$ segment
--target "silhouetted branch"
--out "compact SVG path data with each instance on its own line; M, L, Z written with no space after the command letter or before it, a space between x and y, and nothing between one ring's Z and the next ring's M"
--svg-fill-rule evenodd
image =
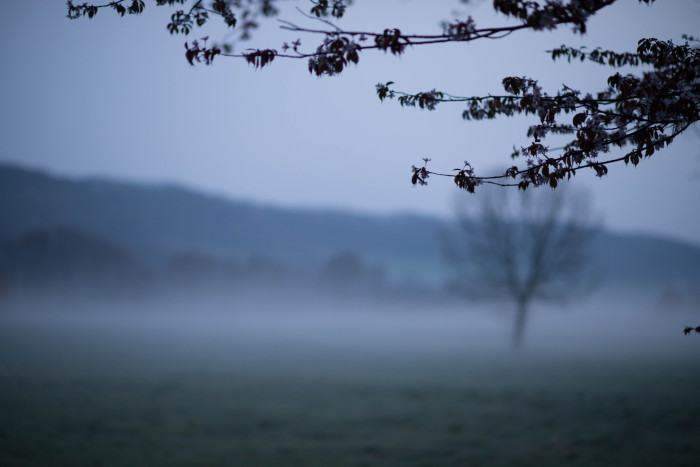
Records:
M505 173L488 176L476 175L468 163L449 174L431 171L425 166L412 168L412 183L425 185L430 175L451 177L458 188L471 192L480 185L516 186L523 190L531 186L547 185L555 189L561 180L575 176L577 170L592 168L600 178L608 173L608 165L620 162L635 165L665 147L700 118L700 51L688 43L698 43L697 39L684 36L687 43L680 45L652 38L639 39L636 52L615 52L598 48L591 50L561 46L548 51L553 60L588 61L615 68L646 66L640 75L614 73L607 79L607 88L593 95L565 87L554 95L546 94L535 80L525 77L506 77L502 82L505 92L483 96L462 97L436 90L412 94L391 89L392 81L376 84L376 92L380 100L395 99L403 106L434 110L441 103L463 103L468 105L461 115L466 120L492 119L517 115L534 115L540 120L526 129L531 144L514 150L512 158L523 156L524 163L510 167ZM521 30L542 31L572 25L575 33L585 33L588 18L618 0L574 0L551 2L512 0L494 0L493 6L496 11L519 22L511 26L478 27L472 17L444 23L442 34L406 34L396 28L387 28L382 31L346 30L326 18L330 16L341 19L350 0L316 0L308 13L299 10L300 14L325 26L320 28L301 26L287 20L280 20L282 29L323 38L315 50L303 51L299 39L279 49L250 49L235 54L230 44L207 45L206 38L186 44L186 59L192 66L196 63L212 64L215 56L242 58L256 68L263 68L277 59L307 59L309 72L318 76L333 76L341 73L351 64L357 65L363 51L379 50L400 56L410 47L456 42L464 43L482 39L499 39ZM220 16L229 27L242 29L241 38L245 40L258 25L256 18L277 16L278 12L274 5L281 0L213 0L209 9L202 0L154 0L158 7L190 4L190 8L176 11L167 27L171 34L189 34L192 29L206 24L210 13ZM119 15L143 13L144 0L121 0L99 5L67 3L68 18L93 17L102 8L113 8ZM550 148L542 143L549 134L573 136L569 142L558 148ZM620 156L603 159L602 154L629 145L635 148ZM560 121L567 114L573 114L572 120ZM649 5L655 0L638 0ZM552 151L564 152L551 158Z

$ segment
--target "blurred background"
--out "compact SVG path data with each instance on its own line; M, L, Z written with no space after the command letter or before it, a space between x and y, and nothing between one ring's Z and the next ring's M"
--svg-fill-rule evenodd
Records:
M617 2L591 19L585 37L563 29L490 41L412 49L401 57L367 52L340 76L320 79L308 74L305 61L279 60L259 71L240 60L217 57L213 66L188 66L182 43L204 36L225 37L216 20L199 35L170 36L165 27L173 10L148 3L144 15L121 18L105 10L92 19L69 20L62 2L30 1L4 4L0 32L4 43L0 169L0 465L560 465L691 465L700 453L700 334L682 335L685 326L700 326L700 158L698 125L636 168L611 166L606 178L582 173L564 187L526 192L480 187L474 195L458 191L450 180L430 179L428 187L411 187L410 168L429 156L431 169L445 173L469 160L479 173L500 171L515 146L527 145L527 119L464 122L460 104L444 104L432 113L377 100L374 84L395 80L394 88L413 92L437 89L461 96L500 92L503 76L529 76L553 93L565 85L587 91L602 90L611 71L593 64L553 63L545 51L563 44L633 51L642 36L681 41L681 34L697 35L700 2ZM355 1L338 25L350 29L440 33L440 21L472 15L478 25L507 24L486 1ZM269 18L239 48L275 48L299 38L304 49L314 49L318 38L284 32ZM308 1L284 1L277 17L307 26L319 26L294 8L310 9Z

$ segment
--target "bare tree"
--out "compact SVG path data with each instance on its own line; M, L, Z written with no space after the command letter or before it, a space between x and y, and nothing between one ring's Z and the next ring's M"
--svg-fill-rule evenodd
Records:
M457 287L471 297L490 297L507 298L516 304L512 343L517 348L522 346L531 303L537 299L566 299L585 291L592 282L586 263L588 246L595 233L587 198L565 190L539 190L526 192L505 190L482 190L477 199L457 205L458 235L447 238L446 245L447 258L457 273Z

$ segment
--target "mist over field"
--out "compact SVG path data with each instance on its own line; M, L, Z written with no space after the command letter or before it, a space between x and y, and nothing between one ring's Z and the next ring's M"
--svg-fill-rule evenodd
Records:
M535 308L524 349L515 353L510 346L511 313L502 306L401 306L274 299L240 302L212 299L108 303L79 306L46 305L38 309L5 309L0 317L0 414L2 465L466 465L560 465L689 465L698 452L700 402L696 336L683 336L680 328L698 315L592 300L580 306Z
M185 190L90 181L78 183L5 166L0 251L2 298L0 305L0 461L1 465L437 465L689 465L700 452L699 335L682 331L700 320L696 285L700 276L700 248L670 239L597 232L590 260L596 280L565 300L534 301L529 311L522 347L513 348L515 304L504 295L470 294L456 286L476 279L458 275L445 259L443 240L460 232L441 220L417 217L367 217L339 212L285 211L203 197ZM18 209L11 196L30 189L35 195ZM140 218L140 230L118 229L129 218ZM269 226L286 225L278 234ZM235 215L236 223L221 222Z

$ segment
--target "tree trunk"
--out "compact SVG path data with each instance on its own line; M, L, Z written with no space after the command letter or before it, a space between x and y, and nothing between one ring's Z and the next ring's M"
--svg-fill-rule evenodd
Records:
M527 320L528 304L528 300L518 300L515 319L515 324L513 329L512 344L514 349L521 349L523 345L525 328Z

